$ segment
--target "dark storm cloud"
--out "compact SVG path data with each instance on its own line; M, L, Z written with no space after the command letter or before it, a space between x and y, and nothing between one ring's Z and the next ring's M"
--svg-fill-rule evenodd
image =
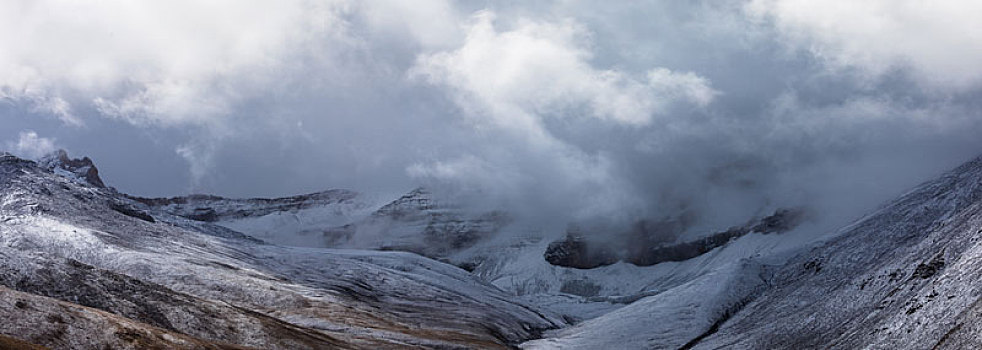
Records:
M637 219L695 215L704 228L721 228L782 207L811 206L831 225L847 219L982 150L979 96L982 69L969 63L982 60L976 21L965 17L973 3L824 2L820 9L806 1L764 1L600 3L573 1L471 4L440 1L225 3L170 2L166 5L103 4L82 8L55 1L3 4L0 64L0 135L5 147L25 154L54 145L95 158L109 182L130 193L169 196L191 191L236 196L274 196L339 187L392 194L423 184L473 200L475 205L511 208L533 220L563 225L571 221L632 222Z

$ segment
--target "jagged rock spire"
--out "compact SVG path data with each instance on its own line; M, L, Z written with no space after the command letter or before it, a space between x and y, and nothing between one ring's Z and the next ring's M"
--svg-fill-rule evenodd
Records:
M83 181L93 186L104 188L106 187L99 176L97 168L89 157L84 157L80 159L74 159L70 158L65 150L60 149L39 159L38 163L41 167L53 172L60 173L71 176L78 180Z

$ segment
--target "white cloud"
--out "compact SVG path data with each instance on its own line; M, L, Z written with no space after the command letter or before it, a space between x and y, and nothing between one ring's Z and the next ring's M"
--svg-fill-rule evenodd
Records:
M49 95L39 91L26 89L21 91L16 92L10 91L9 87L4 86L0 86L0 100L7 100L16 103L23 103L27 105L30 112L44 115L48 115L56 117L66 125L75 126L83 126L84 122L72 112L72 109L69 103L61 97Z
M214 163L215 149L217 142L210 142L195 142L179 146L175 151L180 156L188 163L191 180L191 191L197 190L205 176L211 171Z
M755 0L744 9L745 0L714 2L508 2L301 0L270 2L247 0L140 2L112 0L84 4L60 0L0 1L0 100L16 105L14 111L46 115L83 128L63 128L48 121L9 115L9 149L20 143L16 131L27 128L74 143L100 143L90 150L126 148L125 153L173 148L172 162L187 161L193 189L235 195L287 194L333 186L367 190L380 186L395 190L429 181L477 189L529 205L529 213L615 215L646 208L651 216L704 205L711 214L735 201L720 197L747 194L707 182L707 175L747 157L750 166L735 177L767 187L784 171L837 154L869 154L871 159L921 148L950 160L974 148L979 119L975 99L960 94L934 94L935 89L911 89L904 80L855 81L825 70L875 77L902 69L925 86L969 87L980 82L978 24L969 19L980 5L932 2ZM120 173L160 196L184 187L185 178L144 172L147 164ZM821 60L787 58L783 43L815 53ZM788 182L820 192L830 180ZM33 149L45 149L45 138L38 136ZM288 175L292 181L268 181ZM146 144L132 145L146 134ZM920 146L909 141L920 134ZM124 122L153 130L133 129Z
M321 3L302 1L267 2L263 1L175 1L144 3L121 1L102 1L93 3L53 0L37 1L7 1L0 3L0 89L8 98L31 101L38 110L54 114L71 125L81 123L71 112L73 104L95 107L105 115L140 124L169 125L209 123L230 113L229 105L262 90L263 83L273 80L290 64L290 56L307 49L313 40L327 39L340 32L333 2Z
M139 3L117 0L82 3L64 0L0 1L0 98L22 106L29 113L54 116L67 125L83 126L88 118L98 117L116 119L138 126L186 129L193 140L180 141L176 151L188 161L193 181L198 182L210 169L219 141L214 138L231 134L244 121L242 107L272 94L291 93L284 86L303 79L303 86L316 85L317 79L328 79L337 57L357 48L357 42L349 37L343 17L348 9L347 0L310 1L304 0L275 1L225 0L204 2L187 0Z
M498 178L498 174L494 174L485 162L473 156L468 156L450 161L437 161L430 164L418 163L414 163L407 168L407 172L410 176L419 177L425 177L446 180L456 180L468 176L481 173Z
M834 68L857 67L874 76L896 69L910 69L918 81L930 87L966 88L979 84L982 79L982 67L976 63L982 61L982 23L976 14L982 13L982 2L972 1L873 0L869 1L836 0L818 1L796 0L754 0L745 7L753 18L770 20L794 47L804 48L825 60Z
M461 33L462 17L452 2L444 0L422 0L412 1L390 0L356 1L358 7L357 11L366 21L371 29L378 31L389 37L402 37L406 34L421 46L429 48L445 48L458 44L463 37Z
M454 38L462 38L458 27L461 17L450 2L440 0L412 2L356 2L348 0L290 0L286 1L226 0L203 2L187 0L143 3L115 0L84 4L68 0L0 1L0 99L23 106L25 112L56 117L66 125L83 126L87 118L106 117L143 127L186 129L193 140L181 140L175 150L188 161L193 180L198 181L209 172L220 141L206 138L225 137L262 118L276 125L276 112L289 115L292 107L301 110L312 100L352 93L352 87L370 86L372 78L386 74L388 62L374 59L366 37L370 32L399 40L413 40L423 47L441 48L455 44ZM275 112L263 116L261 111L263 106ZM290 93L305 96L291 100ZM303 118L325 118L318 114Z
M651 87L655 94L668 101L683 100L705 108L719 93L711 87L710 82L705 78L697 75L691 72L678 73L664 68L658 68L648 71L648 80Z
M624 124L640 126L650 124L656 114L663 111L669 103L679 100L689 100L701 105L707 104L715 94L707 80L690 73L675 73L663 68L652 69L646 77L636 77L629 73L613 69L599 69L591 65L590 33L574 21L547 22L521 21L511 30L502 31L495 27L495 14L484 10L473 17L464 45L455 50L421 55L412 73L426 78L430 83L447 86L455 90L458 101L469 112L488 118L496 125L534 130L543 117L561 117L573 110L585 107L593 117Z
M20 131L18 140L15 142L7 142L7 146L13 153L26 158L36 159L53 152L57 149L54 139L50 138L41 137L34 131L30 130Z
M631 127L647 127L678 103L707 106L717 94L707 79L690 72L680 73L664 68L653 68L641 74L594 67L591 33L574 20L542 21L520 19L507 29L499 28L491 11L480 11L472 17L463 44L454 49L420 55L409 76L443 88L477 127L503 132L497 143L452 160L413 164L406 170L411 176L464 184L471 188L486 188L501 193L541 193L543 206L566 209L563 214L581 218L589 216L621 216L641 210L644 203L616 173L618 167L602 154L588 154L573 143L556 136L545 126L548 119L565 119L575 123L585 116L591 120Z
M454 190L458 198L475 198L472 204L503 207L518 215L525 213L543 216L536 220L556 221L592 219L602 217L613 220L625 219L643 210L645 203L617 173L617 166L604 155L590 156L571 146L560 143L552 143L546 146L530 147L520 142L509 142L507 135L500 143L476 150L476 153L443 160L413 163L405 169L408 175L426 184Z

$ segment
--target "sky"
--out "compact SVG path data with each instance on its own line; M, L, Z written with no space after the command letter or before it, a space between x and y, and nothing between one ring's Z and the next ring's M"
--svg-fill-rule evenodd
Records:
M393 196L421 185L438 189L474 206L506 208L537 220L622 222L693 214L703 226L724 227L782 207L806 207L831 224L850 219L982 152L982 24L974 15L982 12L979 1L848 0L646 1L616 2L578 1L325 1L178 0L165 2L16 0L0 2L0 149L33 158L59 148L94 159L108 185L134 195L162 197L204 192L233 197L283 196L338 187Z

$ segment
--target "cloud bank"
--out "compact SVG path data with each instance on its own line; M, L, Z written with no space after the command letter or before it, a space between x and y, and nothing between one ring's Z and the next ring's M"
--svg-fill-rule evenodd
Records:
M0 3L0 113L0 137L11 150L30 155L53 147L52 141L95 158L108 181L130 193L160 196L202 191L234 196L280 196L335 187L394 194L421 185L443 189L475 205L511 208L534 220L559 224L576 221L630 223L637 219L693 216L706 231L735 224L779 207L811 206L832 226L982 151L980 112L979 24L970 17L979 5L969 2L809 2L790 0L601 3L578 1L492 2L479 4L449 1L242 1L142 3L107 1L91 4L49 0Z
M747 4L747 10L755 18L771 21L781 31L781 35L790 45L806 49L835 68L857 68L870 75L880 75L899 70L912 74L917 82L933 88L949 88L964 89L978 86L982 77L982 68L972 62L982 61L982 25L973 14L982 11L982 4L969 1L945 1L929 3L922 1L828 1L819 3L799 0L754 0Z

